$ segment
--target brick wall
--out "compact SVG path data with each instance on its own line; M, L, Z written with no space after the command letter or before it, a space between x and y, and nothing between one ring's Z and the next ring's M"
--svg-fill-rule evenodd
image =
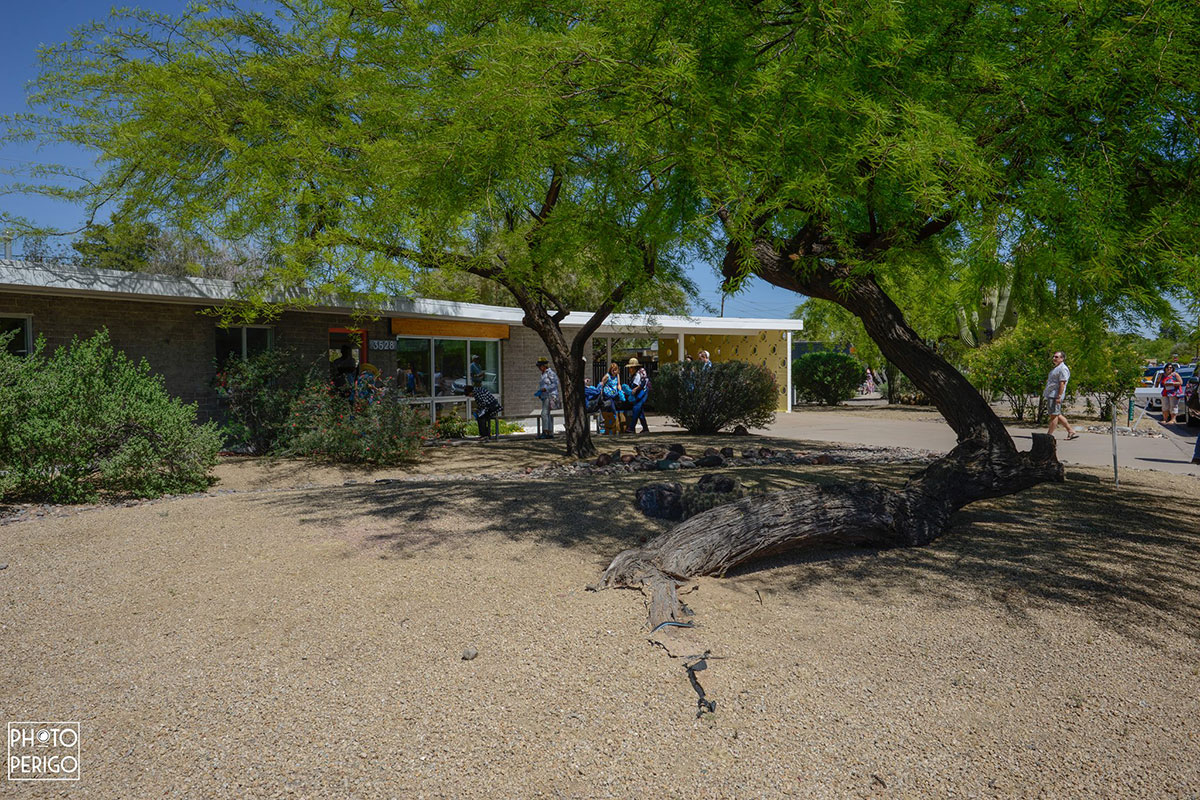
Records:
M101 298L62 297L0 292L0 314L32 315L32 338L45 337L49 349L69 344L73 337L86 338L105 326L115 347L136 361L145 358L153 371L163 376L165 389L187 403L197 402L202 420L221 413L214 388L217 319L203 313L206 307L198 305ZM348 316L310 312L285 312L273 323L275 346L291 348L305 364L328 358L329 327L367 328L369 338L384 339L392 338L386 318L366 323L353 323ZM380 368L386 378L394 378L396 369L394 351L368 351L368 360Z

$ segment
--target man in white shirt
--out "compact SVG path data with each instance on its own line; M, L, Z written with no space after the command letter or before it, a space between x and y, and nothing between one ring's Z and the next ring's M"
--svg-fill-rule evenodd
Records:
M560 382L555 372L549 365L549 360L545 357L541 357L535 362L541 374L539 382L539 387L535 394L541 401L542 433L536 438L554 438L552 410L559 407Z
M1079 437L1062 413L1062 403L1065 396L1066 387L1070 377L1070 372L1065 362L1064 354L1060 351L1056 351L1052 356L1052 360L1055 365L1048 375L1043 395L1047 400L1049 420L1048 434L1053 436L1059 421L1068 432L1067 440L1072 440Z

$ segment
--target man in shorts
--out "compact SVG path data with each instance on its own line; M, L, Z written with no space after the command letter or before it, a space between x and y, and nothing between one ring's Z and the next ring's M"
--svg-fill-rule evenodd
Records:
M1079 437L1062 413L1062 403L1065 397L1066 387L1070 377L1070 372L1065 362L1064 354L1060 351L1056 351L1051 357L1055 367L1049 372L1044 392L1048 407L1049 423L1048 434L1053 436L1059 421L1068 432L1066 440L1072 440Z

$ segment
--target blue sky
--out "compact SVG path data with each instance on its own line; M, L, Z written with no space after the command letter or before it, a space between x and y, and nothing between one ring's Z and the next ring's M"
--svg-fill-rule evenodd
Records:
M45 0L35 3L10 0L4 9L5 35L0 56L0 115L25 111L26 84L37 75L37 47L64 41L72 29L89 21L107 16L110 5L86 0ZM759 317L788 317L803 297L754 280L742 293L725 301L726 316ZM28 217L44 225L67 229L79 228L85 220L77 207L40 198L0 195L0 210ZM0 143L0 168L16 168L31 162L56 163L85 169L93 163L89 152L71 148L20 146ZM691 270L693 279L700 289L702 299L717 309L721 306L719 280L710 264L694 264ZM129 5L170 13L184 10L186 0L144 0ZM14 246L17 255L22 254L19 240ZM0 183L7 182L7 176L0 175Z

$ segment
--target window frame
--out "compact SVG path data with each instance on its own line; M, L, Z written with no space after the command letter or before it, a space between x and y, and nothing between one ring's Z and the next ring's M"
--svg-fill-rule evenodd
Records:
M243 361L248 360L247 349L247 329L251 329L266 330L268 334L267 339L267 351L275 349L274 335L275 327L270 325L239 325L225 327L217 326L216 330L220 330L231 331L235 329L240 332L240 356ZM216 347L216 343L214 339L214 351Z
M24 322L24 357L28 357L33 351L33 314L11 313L0 313L0 320L20 320Z
M429 360L426 365L427 373L431 379L435 372L436 354L436 341L462 341L466 343L467 363L468 371L470 362L471 344L477 342L488 342L497 344L496 399L503 404L503 340L499 338L477 337L396 335L394 339L398 342L402 339L428 341ZM428 407L431 422L436 421L438 408L455 404L464 404L469 419L473 401L464 396L452 395L435 395L430 385L430 395L426 397L405 397L403 401L416 406L424 405Z

